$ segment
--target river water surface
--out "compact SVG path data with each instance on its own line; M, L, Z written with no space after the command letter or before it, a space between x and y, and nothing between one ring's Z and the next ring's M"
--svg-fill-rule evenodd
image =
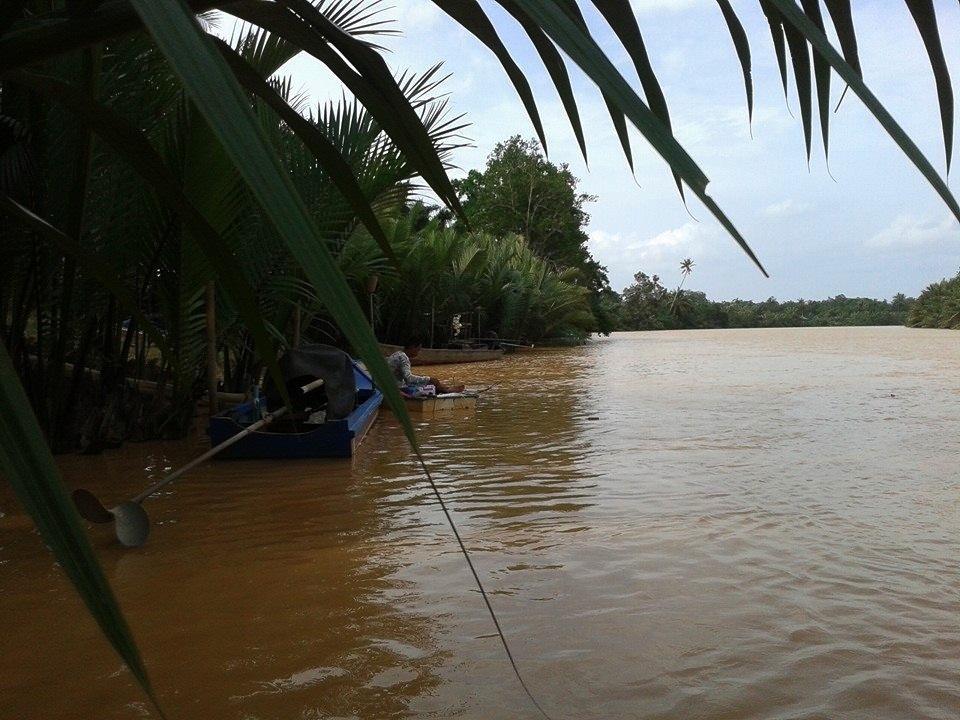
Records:
M497 383L471 415L419 423L423 444L531 688L554 718L790 719L953 719L960 709L960 333L897 328L662 332L614 335L583 348L537 351L492 363L442 369L473 385ZM316 720L323 718L536 718L515 680L460 554L392 418L384 412L353 461L209 463L146 504L155 526L146 547L122 551L107 527L88 528L141 648L160 700L171 719ZM100 635L4 484L0 495L0 718L128 719L153 717L141 694ZM62 457L66 482L119 501L199 451L196 442L130 445L99 457Z

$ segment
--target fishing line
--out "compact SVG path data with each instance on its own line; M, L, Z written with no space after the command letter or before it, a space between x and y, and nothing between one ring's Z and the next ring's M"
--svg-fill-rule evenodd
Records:
M552 720L551 716L543 709L527 685L520 671L490 600L462 538L435 482L418 447L414 446L414 451L422 469L455 537L485 604L514 673L522 688L533 705L546 720Z

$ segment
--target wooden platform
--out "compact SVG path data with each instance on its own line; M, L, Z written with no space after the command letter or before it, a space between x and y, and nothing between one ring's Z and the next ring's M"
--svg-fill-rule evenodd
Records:
M473 411L477 406L478 395L469 393L443 394L432 398L413 399L409 398L404 399L407 410L411 415L422 417Z

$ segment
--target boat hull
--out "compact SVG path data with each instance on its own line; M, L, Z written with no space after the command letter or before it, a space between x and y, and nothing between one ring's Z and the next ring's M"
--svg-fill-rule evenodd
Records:
M220 453L217 457L223 459L271 459L344 458L352 457L377 417L383 398L382 393L373 387L369 377L355 366L355 375L361 401L346 418L315 425L304 425L304 432L270 432L269 428L251 433ZM252 402L211 418L208 431L212 445L220 444L245 429L232 417L239 412L241 416L252 411Z
M422 348L417 356L411 359L412 365L428 365L451 364L494 361L502 358L504 354L504 349L456 349ZM380 350L386 357L404 348L400 346L380 343Z

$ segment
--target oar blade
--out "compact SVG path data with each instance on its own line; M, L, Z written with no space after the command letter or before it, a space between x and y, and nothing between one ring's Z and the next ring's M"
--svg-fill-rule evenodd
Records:
M149 518L139 503L127 501L112 509L113 515L116 521L116 535L121 544L127 547L140 547L145 543L149 535L150 525Z
M81 517L91 522L103 524L113 521L114 517L90 491L81 488L73 491L72 496L73 503Z

